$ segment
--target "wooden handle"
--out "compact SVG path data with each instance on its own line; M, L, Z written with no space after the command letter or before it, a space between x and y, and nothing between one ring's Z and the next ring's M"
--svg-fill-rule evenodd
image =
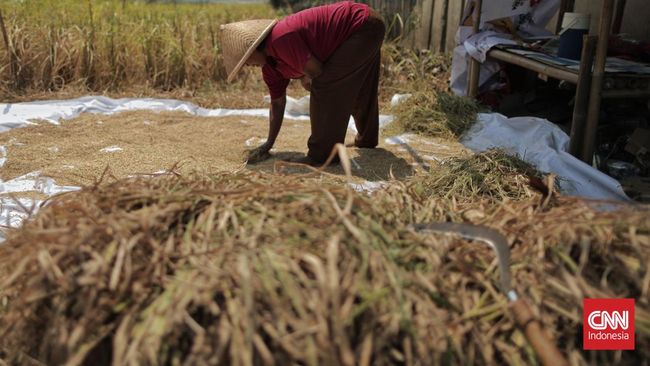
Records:
M546 366L559 366L570 365L556 346L544 333L540 322L536 320L528 304L523 299L519 299L511 304L511 309L517 323L524 333L529 342L535 351L542 364Z

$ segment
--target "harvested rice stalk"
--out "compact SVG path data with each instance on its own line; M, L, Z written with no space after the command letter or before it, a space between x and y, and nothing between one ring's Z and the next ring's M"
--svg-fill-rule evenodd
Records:
M416 92L408 99L394 109L395 119L384 131L389 134L397 134L403 132L413 132L427 136L454 139L458 138L476 122L477 114L481 109L475 100L465 97L459 97L443 91L437 91L424 88Z
M0 250L0 302L0 357L19 365L31 357L47 364L317 364L530 364L536 362L507 313L505 301L496 289L499 274L489 248L441 236L420 237L406 228L413 223L463 219L469 211L481 212L470 221L495 228L508 237L512 252L513 274L516 291L531 300L562 350L580 365L590 362L639 364L650 357L650 315L649 294L650 227L648 206L634 206L600 213L578 199L558 197L553 205L540 206L539 199L497 203L478 197L473 201L424 198L410 193L405 184L396 183L371 195L314 179L244 173L211 176L165 177L119 181L56 197L22 228L11 234ZM583 296L634 297L637 301L637 351L620 353L581 351L581 307Z
M479 197L500 201L507 199L516 200L529 199L537 193L530 184L537 186L543 179L543 175L531 165L517 157L510 155L500 150L489 150L489 151L467 157L449 159L431 170L424 179L414 179L414 189L419 194L447 198L453 198L471 201Z

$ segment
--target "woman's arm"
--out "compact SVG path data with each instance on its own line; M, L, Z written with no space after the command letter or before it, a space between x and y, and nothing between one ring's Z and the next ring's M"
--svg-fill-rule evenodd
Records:
M269 149L273 146L281 128L283 121L284 114L286 105L286 95L271 101L270 116L269 127L269 131L268 138L266 143L270 144Z
M286 95L271 101L270 115L269 120L269 131L267 140L265 143L249 152L247 160L250 163L254 163L262 161L266 159L270 156L269 153L275 142L282 125L286 103Z

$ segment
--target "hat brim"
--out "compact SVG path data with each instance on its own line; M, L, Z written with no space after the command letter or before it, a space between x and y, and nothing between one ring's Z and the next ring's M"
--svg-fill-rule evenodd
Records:
M237 64L229 74L227 80L229 83L233 81L237 74L244 65L251 55L271 31L278 22L277 18L271 22L264 30L256 40L251 45L244 54L240 60Z

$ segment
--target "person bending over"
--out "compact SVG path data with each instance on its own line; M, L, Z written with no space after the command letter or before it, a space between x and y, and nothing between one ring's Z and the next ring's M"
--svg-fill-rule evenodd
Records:
M346 1L307 9L280 20L250 20L222 25L221 30L223 58L230 83L244 65L260 66L271 96L270 123L267 141L249 154L249 162L268 157L281 128L286 104L286 89L291 79L299 79L303 87L310 92L311 135L308 140L308 156L293 160L314 165L323 163L329 156L336 143L344 143L349 119L353 116L358 133L355 139L355 146L363 148L373 148L377 146L379 129L378 90L382 44L385 32L385 24L381 16L368 5Z

